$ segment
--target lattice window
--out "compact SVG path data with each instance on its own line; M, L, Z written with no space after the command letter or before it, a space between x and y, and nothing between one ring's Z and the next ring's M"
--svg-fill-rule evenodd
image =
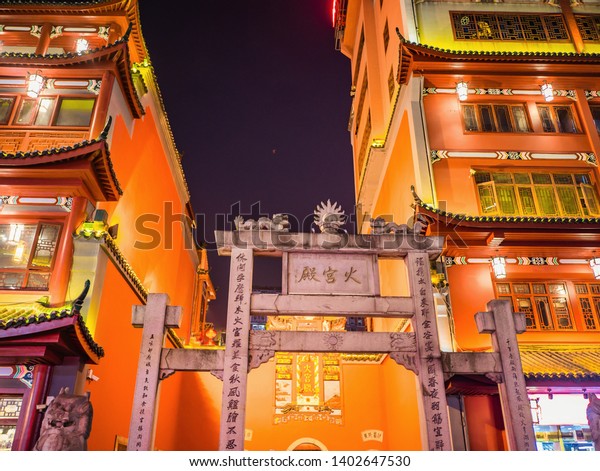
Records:
M60 233L61 226L56 224L24 224L14 223L12 224L0 224L0 290L4 289L17 290L21 289L32 290L47 290L50 282L51 270L55 252Z
M387 19L386 20L383 32L384 51L387 52L390 37L389 32L389 27Z
M519 17L515 15L500 15L498 19L499 26L502 32L502 40L523 40L524 38L523 32L519 21Z
M476 170L474 176L481 213L485 215L554 217L559 216L570 217L593 216L597 215L600 208L598 196L590 174L584 173L548 173L539 171L529 172L525 170L515 171L511 169L503 171Z
M562 15L541 15L480 13L468 12L450 12L455 40L493 40L516 41L566 41L570 39Z
M369 142L372 128L371 127L371 116L369 110L367 121L364 132L359 152L358 161L358 170L362 175L363 168L367 155Z
M396 83L393 69L393 65L390 69L390 72L388 76L388 87L390 101L392 99L395 89L395 85Z
M575 19L579 30L584 41L596 41L600 40L600 15L575 15Z
M573 330L574 326L568 295L566 282L515 282L511 283L498 283L495 288L500 299L510 299L514 310L525 314L527 330Z
M366 98L368 87L368 83L367 70L365 69L363 81L359 96L356 118L355 135L357 134L360 126L364 104Z
M548 38L552 41L555 40L567 40L570 38L562 17L556 16L544 16L542 18L544 22Z
M598 330L600 327L600 296L592 296L600 294L600 284L593 284L577 283L575 285L575 289L582 312L584 324L586 330Z

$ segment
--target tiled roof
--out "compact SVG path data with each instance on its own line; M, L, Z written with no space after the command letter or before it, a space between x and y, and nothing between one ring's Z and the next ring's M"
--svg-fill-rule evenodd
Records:
M563 379L576 380L591 379L600 380L600 345L571 345L567 346L555 345L519 345L524 375L526 379Z
M58 0L59 1L39 0L0 0L0 12L6 14L13 14L16 12L43 15L43 14L80 15L103 15L120 12L124 12L128 22L134 24L132 35L139 58L136 60L141 60L147 56L147 50L141 33L139 13L138 1L134 0L102 0L74 1L70 2Z
M511 62L516 61L530 61L537 58L553 61L562 62L596 62L600 60L600 54L593 53L560 52L528 51L487 51L465 50L452 50L413 42L406 39L397 31L401 45L409 49L441 58L452 58L460 56L461 60L490 60Z
M78 337L85 343L84 347L90 350L96 357L100 358L104 356L104 349L96 343L80 314L80 306L76 303L71 304L60 307L46 307L39 303L30 303L28 304L17 304L0 306L0 338L12 337L20 334L25 335L36 325L44 328L41 330L48 331L57 328L63 328L72 325L74 326ZM59 322L63 320L68 320L71 322Z
M410 186L414 198L415 206L426 210L431 213L450 219L455 224L467 222L480 223L525 223L529 224L533 223L538 224L600 224L600 218L596 217L587 218L579 217L549 217L527 216L476 216L449 212L435 207L422 201L415 191L414 186Z
M106 140L112 119L109 119L105 128L98 138L84 141L70 145L41 150L11 153L0 152L0 167L25 167L55 163L61 163L72 160L90 159L106 197L111 200L117 200L123 193L116 175Z
M135 118L139 118L144 115L144 110L134 85L132 77L128 46L127 45L132 29L131 24L123 36L114 43L87 51L83 53L68 52L57 54L42 54L15 52L0 52L0 65L29 67L60 68L77 65L93 65L102 62L111 62L115 64L118 71L118 76L123 87L127 101Z

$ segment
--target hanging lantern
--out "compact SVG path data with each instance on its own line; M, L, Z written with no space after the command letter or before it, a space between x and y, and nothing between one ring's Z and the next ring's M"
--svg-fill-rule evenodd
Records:
M592 258L589 262L591 268L593 272L595 279L600 280L600 257L595 257L597 258Z
M494 274L497 279L502 279L506 278L506 261L504 257L493 257L491 261L492 267Z
M467 82L462 81L456 84L456 92L460 101L464 101L467 99L468 95L468 86Z
M79 55L80 54L88 50L89 48L89 43L86 39L82 38L80 38L76 40L76 51Z
M43 89L45 83L45 79L39 71L28 75L27 86L27 91L26 93L28 97L33 98L37 98Z
M548 83L544 83L541 87L541 92L546 102L550 102L554 99L554 95L553 88L552 84Z

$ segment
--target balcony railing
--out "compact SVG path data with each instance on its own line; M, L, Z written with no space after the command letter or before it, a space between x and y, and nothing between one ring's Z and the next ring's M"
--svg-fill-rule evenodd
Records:
M37 150L41 150L72 145L89 138L89 130L68 131L46 130L4 129L0 131L0 151L7 153L15 153L19 151L26 152Z

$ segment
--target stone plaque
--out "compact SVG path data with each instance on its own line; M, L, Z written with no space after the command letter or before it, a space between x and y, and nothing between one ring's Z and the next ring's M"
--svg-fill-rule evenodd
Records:
M375 295L379 295L379 287L376 256L372 255L352 254L303 253L290 253L288 261L287 284L289 294Z

